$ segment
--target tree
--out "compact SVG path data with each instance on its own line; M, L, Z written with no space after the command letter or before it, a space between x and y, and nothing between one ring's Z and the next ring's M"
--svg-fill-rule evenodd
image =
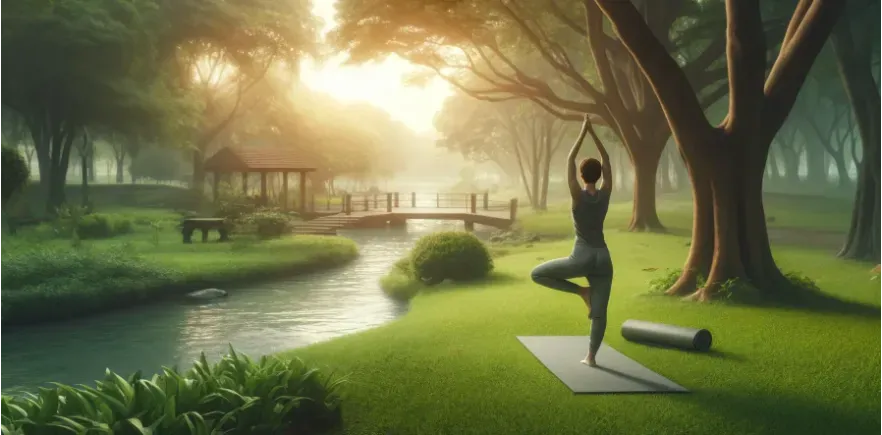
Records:
M156 8L151 0L71 0L39 1L14 0L4 3L2 50L3 61L7 66L3 78L3 104L11 108L25 120L32 137L38 161L41 187L46 199L46 212L53 213L65 201L64 188L73 142L85 126L96 123L150 129L164 106L164 90L153 71L151 51L153 46L150 29Z
M15 229L12 223L9 219L7 209L16 193L24 189L30 175L27 165L19 153L17 149L0 144L0 216L6 219L10 234L14 233Z
M443 136L437 143L442 147L459 152L468 159L479 162L492 161L504 170L514 172L520 180L533 208L539 210L546 209L551 162L559 150L568 131L566 123L557 119L538 105L527 101L516 101L493 103L477 100L463 93L458 93L446 101L443 110L436 116L435 127Z
M880 148L882 141L880 134L880 93L872 70L872 55L878 48L878 22L874 20L879 11L879 3L870 1L851 1L847 17L833 30L832 41L841 77L860 133L863 155L859 170L852 218L846 242L839 255L845 258L880 261L880 181Z
M34 151L32 145L27 137L28 133L27 126L23 119L13 110L8 109L2 111L2 137L3 145L18 149L23 152L23 159L27 166L28 170L30 170L31 159Z
M188 95L197 105L197 119L184 139L192 151L193 177L191 186L201 190L204 180L203 163L215 140L243 113L259 104L269 104L266 100L272 95L267 88L260 89L258 85L272 68L296 72L301 57L315 53L317 37L317 21L310 13L310 0L230 0L223 2L210 2L203 0L168 0L160 2L161 14L168 22L160 34L159 58L173 71L175 87L179 93Z
M277 73L271 73L263 81L277 91L274 98L266 100L267 104L246 112L231 125L222 141L232 145L278 146L295 148L299 158L311 163L319 169L308 177L314 186L323 185L326 191L333 192L335 177L350 177L368 181L386 177L404 168L408 162L405 152L416 139L414 133L401 123L390 118L388 113L374 106L362 103L345 104L328 96L294 84L282 86Z
M82 137L76 149L80 159L81 183L82 192L81 193L81 206L89 210L91 207L91 203L89 193L89 182L90 178L89 171L90 170L89 163L93 158L94 150L94 143L87 128L82 128Z
M793 111L794 118L788 122L797 124L805 137L805 146L809 154L808 163L821 159L820 168L816 168L816 165L808 164L809 177L816 177L812 172L823 172L825 182L828 168L824 162L823 155L828 155L834 162L838 175L838 188L844 191L850 190L851 186L846 160L846 147L851 128L848 102L841 85L841 80L813 73L801 92ZM815 156L821 154L820 158Z
M184 175L187 173L186 168L187 164L181 150L169 147L149 146L139 153L132 159L129 167L129 171L133 180L148 178L159 181L184 180Z
M478 99L497 102L513 98L529 99L564 120L580 120L583 113L595 114L598 123L610 126L623 143L634 166L634 206L630 228L634 230L664 230L656 214L655 197L656 171L670 132L658 102L647 93L649 87L621 42L603 32L603 16L592 1L572 0L524 0L466 1L422 0L418 2L344 0L338 2L339 26L333 38L337 47L348 52L351 60L357 62L393 54L429 68L456 88ZM719 3L687 0L664 1L639 1L654 33L663 36L665 48L676 54L696 89L702 90L702 101L709 104L725 95L724 70L718 63L723 47L722 38L713 36L715 24L708 20L698 22L694 18L714 9Z
M800 131L797 125L792 123L784 123L773 140L773 145L776 145L783 164L784 174L783 180L788 188L795 188L800 184L799 171L801 159L801 155L805 152L806 146L804 138L799 136Z
M612 0L596 0L650 83L664 111L674 136L687 164L693 188L694 210L691 248L681 276L667 293L678 295L691 293L694 299L706 300L714 296L724 283L733 279L745 281L768 295L791 285L779 270L771 254L762 201L762 183L770 144L788 115L812 65L844 8L843 2L832 0L800 1L793 12L778 54L766 78L767 42L763 30L759 0L726 0L726 53L729 83L728 114L721 124L713 127L706 118L702 106L683 69L655 36L637 9L631 3ZM707 274L707 285L695 290L699 273Z

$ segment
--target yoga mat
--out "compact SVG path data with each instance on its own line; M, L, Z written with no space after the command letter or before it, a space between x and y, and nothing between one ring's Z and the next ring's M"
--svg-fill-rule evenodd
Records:
M576 394L628 393L685 393L687 389L656 373L603 343L596 356L598 367L590 367L579 362L587 355L589 344L589 336L517 336L518 340L545 366Z

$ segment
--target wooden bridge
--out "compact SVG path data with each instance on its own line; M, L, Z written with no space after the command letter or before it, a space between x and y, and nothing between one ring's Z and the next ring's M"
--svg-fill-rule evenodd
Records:
M508 200L491 200L488 193L478 194L470 193L415 193L386 192L382 193L348 194L334 201L329 198L323 203L313 200L309 212L303 214L308 220L295 225L295 234L313 234L334 235L338 229L359 228L375 228L388 226L404 226L408 220L455 220L464 222L467 230L473 230L475 224L491 226L498 228L507 228L516 220L518 203L516 198Z

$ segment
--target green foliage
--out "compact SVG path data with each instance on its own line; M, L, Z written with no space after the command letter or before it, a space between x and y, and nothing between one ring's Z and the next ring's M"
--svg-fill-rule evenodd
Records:
M816 282L811 278L799 272L791 271L787 271L789 272L784 272L784 276L790 281L791 285L798 289L815 292L820 292L820 289Z
M29 170L23 156L14 148L3 146L2 149L2 203L4 208L11 197L22 190L26 184L29 176Z
M729 279L719 284L715 294L715 299L724 301L743 302L759 302L765 296L749 282L739 279ZM791 285L791 289L784 289L794 293L781 292L795 295L820 292L819 286L812 279L798 272L785 272L785 276ZM654 293L663 293L677 282L682 273L682 269L668 269L662 274L650 280L650 290ZM704 275L699 273L696 282L696 290L705 287L707 279Z
M257 211L243 215L236 221L240 224L254 228L257 235L262 238L268 238L277 237L289 233L295 220L291 215L274 209L259 209Z
M40 388L39 393L18 397L2 396L2 415L3 433L66 434L198 434L281 434L311 430L330 430L341 423L339 390L343 380L321 374L318 370L307 366L299 359L283 359L265 356L256 361L231 349L229 354L212 366L203 354L190 370L182 374L173 369L163 368L162 373L145 380L138 372L126 379L107 369L104 379L93 387L56 384L54 388Z
M422 283L414 279L414 275L411 269L411 261L410 256L405 256L395 262L393 266L388 273L381 278L379 283L382 290L391 298L402 301L408 301L417 295L424 286Z
M131 233L134 229L131 221L123 217L113 215L99 214L95 213L84 216L77 225L77 232L82 239L97 239L113 237L119 235Z
M132 176L137 179L144 179L144 178L163 181L176 180L184 181L186 172L186 160L180 151L173 149L167 149L156 147L149 147L140 151L132 159L129 169Z
M438 232L424 237L417 241L410 256L410 265L414 278L430 285L437 284L447 279L458 281L474 280L486 277L493 268L493 261L487 247L476 237L470 232Z
M218 207L215 211L214 216L227 219L231 221L235 221L248 214L253 213L260 208L258 204L249 198L242 196L220 200Z
M93 213L89 215L83 207L60 207L54 226L56 235L70 238L75 246L78 246L81 240L98 239L104 239L126 234L133 232L134 226L131 219L122 215Z
M86 247L79 249L60 249L38 248L19 250L4 249L2 261L3 290L2 295L2 315L4 323L15 323L34 318L61 318L72 312L88 312L102 307L146 298L148 289L170 284L176 277L170 270L147 262L122 245L109 250L93 250Z
M655 293L663 293L675 284L682 274L682 269L667 269L662 274L651 279L649 283L650 290ZM704 275L699 273L696 280L696 288L700 288L704 286L706 282L706 278Z

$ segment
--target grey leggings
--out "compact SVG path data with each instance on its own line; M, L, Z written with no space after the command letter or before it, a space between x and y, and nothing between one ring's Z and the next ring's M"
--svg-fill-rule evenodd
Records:
M579 294L581 287L568 279L585 277L589 282L591 288L589 317L591 321L590 344L590 352L595 355L604 337L607 322L606 317L613 276L613 268L611 259L608 249L591 247L577 239L570 257L551 260L540 265L533 269L531 276L534 282L549 288L575 294Z

